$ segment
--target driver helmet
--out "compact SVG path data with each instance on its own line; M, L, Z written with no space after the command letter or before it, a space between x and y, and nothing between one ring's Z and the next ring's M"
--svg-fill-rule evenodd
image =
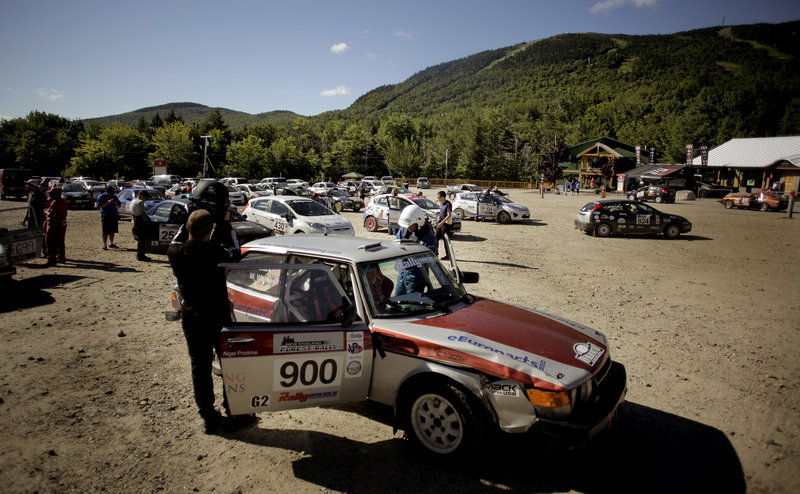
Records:
M203 180L194 189L192 203L195 209L204 209L208 211L215 220L223 219L229 203L229 192L226 185L216 181L210 180Z
M423 226L427 218L427 215L421 207L412 204L404 208L401 213L398 222L401 227L407 228L412 224L416 223L420 229Z

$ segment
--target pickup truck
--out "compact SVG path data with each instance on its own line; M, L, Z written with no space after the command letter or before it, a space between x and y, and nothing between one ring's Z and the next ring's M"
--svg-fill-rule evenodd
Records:
M458 185L447 186L447 191L448 196L452 199L458 194L464 192L481 192L482 188L476 185L472 184L460 184Z

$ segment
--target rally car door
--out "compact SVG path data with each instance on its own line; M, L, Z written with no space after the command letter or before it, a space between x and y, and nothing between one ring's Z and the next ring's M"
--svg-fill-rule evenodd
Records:
M231 304L233 322L222 330L220 354L223 378L229 404L233 414L254 413L364 401L367 396L372 370L372 342L369 327L360 321L347 324L354 307L353 302L330 267L320 264L239 264L225 266L229 300Z

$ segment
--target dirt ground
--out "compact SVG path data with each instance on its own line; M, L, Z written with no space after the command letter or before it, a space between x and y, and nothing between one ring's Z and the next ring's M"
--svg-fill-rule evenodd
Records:
M673 242L660 237L596 238L579 233L572 224L579 208L598 196L563 197L513 189L511 198L532 208L532 220L512 225L467 221L455 244L461 269L480 272L481 282L467 287L472 293L539 309L591 326L607 335L613 357L627 367L629 392L611 431L586 448L569 451L533 435L503 438L487 445L482 455L462 463L438 463L421 456L388 426L368 418L370 408L314 409L261 415L257 426L231 434L204 435L192 400L188 358L179 323L163 320L173 279L165 256L153 255L153 263L137 263L129 223L121 223L120 250L101 251L99 212L70 210L67 237L68 264L46 269L41 258L20 266L14 281L3 287L0 308L0 489L4 492L203 492L230 493L330 491L364 493L389 489L416 492L800 492L800 306L797 287L800 280L800 213L788 220L784 214L725 209L712 198L657 206L691 219L694 231ZM359 213L344 213L360 235L387 239L386 233L366 233ZM20 205L6 200L0 206Z

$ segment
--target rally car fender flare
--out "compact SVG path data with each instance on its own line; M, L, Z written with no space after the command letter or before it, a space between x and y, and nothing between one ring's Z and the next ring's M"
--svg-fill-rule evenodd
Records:
M418 361L419 365L410 370L400 382L395 395L394 405L393 428L395 432L402 426L402 413L409 401L421 388L433 386L440 384L451 384L467 392L479 401L494 423L498 425L498 416L494 407L483 390L483 383L486 379L479 374L430 361L413 359Z

